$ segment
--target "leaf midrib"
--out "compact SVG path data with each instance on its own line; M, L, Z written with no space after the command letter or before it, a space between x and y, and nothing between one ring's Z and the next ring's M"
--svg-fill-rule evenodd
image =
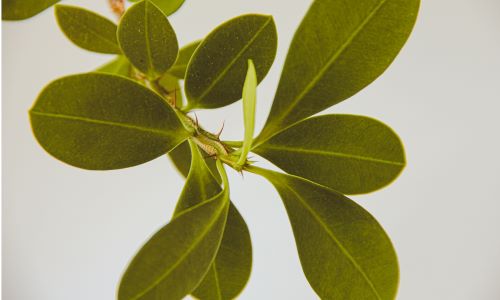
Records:
M155 70L154 71L153 61L149 37L149 26L148 21L149 23L148 12L148 7L149 1L147 0L144 3L144 8L145 6L144 13L145 13L144 18L145 18L144 23L145 29L144 27L145 32L144 36L145 38L145 42L146 50L148 65L149 68L148 73L152 72L154 74L150 74L150 76L154 76Z
M296 97L293 100L286 110L279 115L281 116L271 123L279 125L286 117L291 111L293 111L297 104L304 97L313 89L317 82L321 80L323 76L330 68L335 62L340 55L348 48L351 43L364 28L373 18L388 0L382 0L368 15L353 32L339 48L333 53L331 57L328 61L320 70L316 76L309 82L301 93ZM269 139L283 130L279 130L274 133L263 141L264 142ZM285 127L288 128L289 126Z
M43 112L31 110L30 114L44 117L62 119L73 121L76 121L88 123L100 125L112 126L117 127L145 132L152 134L169 137L178 137L178 135L173 134L167 131L145 127L140 126L131 124L121 123L105 120L100 120L77 116Z
M374 294L378 298L376 299L382 300L382 299L371 280L362 268L350 253L344 246L335 236L328 226L322 219L314 210L311 206L309 206L305 200L297 193L295 191L290 185L283 180L280 182L287 187L296 197L299 201L324 229L327 233L329 237L330 237L356 269L360 273L367 283Z
M308 149L297 147L289 147L273 145L266 144L261 147L264 149L276 150L284 152L291 152L308 154L313 155L317 155L330 156L349 159L356 160L367 161L376 163L392 165L397 166L404 166L405 164L404 162L394 161L376 158L367 156L351 154L347 153L331 151L316 149Z
M220 205L219 209L217 210L214 218L209 222L208 226L203 230L198 238L196 238L192 245L188 247L181 257L161 276L156 280L148 287L143 291L135 296L133 299L138 299L147 293L158 285L172 272L188 257L198 244L199 244L212 228L219 218L223 210L229 203L225 203L224 205ZM226 191L220 192L225 194L219 196L226 198ZM207 204L211 202L211 201L199 203L202 204ZM217 201L218 197L212 200L213 201ZM179 218L181 214L176 217ZM186 213L186 211L183 212Z
M80 25L87 28L87 31L92 34L99 39L109 46L111 46L115 50L119 50L119 47L115 40L110 40L106 37L100 34L99 32L88 26L87 27L87 23L78 21L78 18L73 18L71 14L64 11L64 8L62 11L63 15L64 14L72 20L79 25ZM116 25L112 23L115 27Z
M198 100L203 100L211 91L217 84L221 79L229 70L241 57L246 51L254 42L259 36L263 30L267 27L272 20L273 19L269 17L250 40L237 54L226 66L221 73L220 72L217 76L211 83L203 93L198 98Z

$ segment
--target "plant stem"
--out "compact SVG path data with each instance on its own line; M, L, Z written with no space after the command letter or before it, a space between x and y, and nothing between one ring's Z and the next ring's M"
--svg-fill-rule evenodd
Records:
M125 12L125 1L123 0L108 0L109 5L114 14L116 15L119 20Z
M223 183L225 193L229 193L229 182L227 174L225 169L223 165L221 160L217 160L216 162L216 166L218 170Z

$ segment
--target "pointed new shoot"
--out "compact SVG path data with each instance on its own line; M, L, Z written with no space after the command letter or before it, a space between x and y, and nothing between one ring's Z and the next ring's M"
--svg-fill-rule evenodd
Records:
M253 139L255 124L255 114L256 102L257 90L256 92L257 84L257 77L254 65L252 60L248 60L248 69L243 89L242 98L243 96L243 107L244 121L245 131L243 145L241 151L240 157L236 165L242 168L246 162L248 154L251 148Z

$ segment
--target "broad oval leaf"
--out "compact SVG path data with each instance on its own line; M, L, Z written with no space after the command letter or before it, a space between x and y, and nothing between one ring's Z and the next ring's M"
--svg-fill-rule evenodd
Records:
M52 82L43 90L30 111L31 124L36 138L43 148L57 159L74 166L85 169L104 170L126 168L147 162L166 153L187 138L189 134L184 128L172 108L158 95L137 83L124 77L98 73L89 73L65 77Z
M312 287L321 299L361 299L390 300L395 299L399 280L399 268L396 254L391 242L381 226L368 212L351 200L339 193L327 188L298 177L261 169L254 172L266 177L277 189L285 205L293 230L302 267L306 277Z
M121 55L115 58L111 61L103 65L94 71L97 72L111 74L124 76L125 77L131 77L132 67L130 63L127 58Z
M201 39L200 41L196 41L189 44L185 46L179 50L179 55L176 62L175 63L168 71L168 73L180 79L184 79L185 77L186 72L188 64L190 60L196 49L197 49L201 42Z
M215 108L227 105L241 99L241 94L247 71L247 59L252 59L255 65L258 80L259 84L268 72L275 58L277 46L277 36L275 24L272 16L250 14L241 16L228 21L218 27L206 37L195 52L188 66L186 75L185 88L189 108Z
M234 299L242 290L246 284L250 276L252 261L252 249L249 231L244 220L234 205L231 203L228 213L227 221L221 244L216 257L204 278L197 288L191 293L196 297L203 300L208 299ZM220 192L221 188L213 172L204 159L198 147L192 143L184 153L195 153L192 157L190 165L192 166L184 189L176 208L176 214L182 213L182 211L198 204L202 199L206 199Z
M124 54L135 67L150 78L155 79L165 73L175 63L178 53L178 44L175 32L164 14L149 0L144 0L129 8L121 20L118 29L118 40L121 48Z
M112 22L104 17L85 9L73 6L63 5L56 5L55 10L57 20L60 27L68 39L81 48L94 52L114 54L120 54L121 51L118 45L116 34L117 34L117 26Z
M206 273L215 257L221 241L226 221L229 204L228 193L224 190L216 196L190 208L178 215L168 224L157 232L141 249L131 262L122 278L118 293L118 300L141 299L181 299L194 289Z
M60 1L61 0L2 0L2 20L21 20L29 18L34 16L41 12Z
M363 1L341 0L315 0L294 36L285 64L271 111L265 126L258 139L261 141L269 138L274 134L295 123L325 109L354 95L381 75L394 59L406 41L414 25L419 7L419 0L367 0Z
M399 138L393 130L386 125L372 118L352 115L325 115L305 120L274 136L252 151L271 161L286 172L308 179L336 190L345 194L354 194L367 193L386 186L400 174L405 165L405 155L403 146Z

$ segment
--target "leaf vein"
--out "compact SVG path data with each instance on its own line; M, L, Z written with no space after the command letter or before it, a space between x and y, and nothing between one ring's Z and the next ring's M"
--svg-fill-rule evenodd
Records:
M304 97L314 88L318 81L322 79L324 74L328 71L331 66L350 45L352 42L383 6L388 0L382 0L367 16L353 32L337 50L333 53L331 57L327 62L320 70L316 76L309 82L298 96L293 99L291 103L285 111L281 113L279 118L275 119L274 124L279 124L296 106L301 100ZM276 132L266 139L267 140L283 130Z
M237 54L222 71L222 72L217 75L217 76L211 83L198 99L201 100L208 95L208 94L215 86L225 75L229 70L236 62L245 52L253 43L259 36L262 31L271 23L272 19L273 18L269 18L261 27L250 40Z
M129 129L150 133L163 136L172 137L177 137L177 135L169 133L169 132L162 130L145 127L140 126L131 124L121 123L112 121L104 120L91 119L89 118L76 116L59 114L55 113L51 113L35 111L31 110L30 113L34 115L45 117L63 119L74 121L77 121L89 123L103 125L119 127Z
M394 161L365 156L338 152L321 150L317 149L294 148L272 145L263 145L263 149L264 148L286 152L291 152L320 155L337 157L358 160L368 161L378 163L391 165L398 166L404 166L405 164L404 162Z
M282 181L283 184L287 186L290 191L296 196L299 201L310 213L325 230L330 237L339 248L342 252L358 271L366 281L369 286L374 294L378 298L376 299L382 300L382 299L375 287L373 283L368 276L347 249L335 236L328 226L322 219L307 202L286 183Z

